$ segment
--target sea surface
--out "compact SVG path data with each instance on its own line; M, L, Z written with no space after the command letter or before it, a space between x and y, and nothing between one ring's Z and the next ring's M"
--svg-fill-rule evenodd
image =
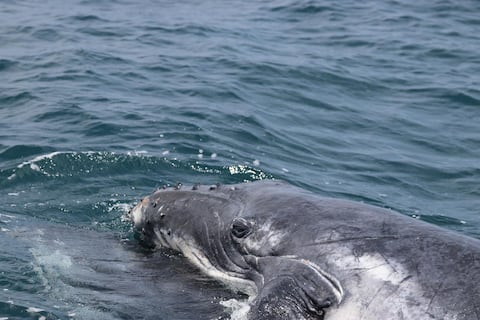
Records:
M0 13L0 319L227 319L239 313L235 302L244 298L199 273L180 256L170 252L149 252L139 247L125 213L142 197L162 185L232 183L265 179L280 179L322 195L350 199L387 208L480 239L480 2L475 0L336 1L278 0L269 1L159 0L1 0Z

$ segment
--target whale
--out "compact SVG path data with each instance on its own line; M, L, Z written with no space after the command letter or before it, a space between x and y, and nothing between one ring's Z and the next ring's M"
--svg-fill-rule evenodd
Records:
M223 283L231 289L248 295L248 319L282 319L371 320L432 319L455 320L480 319L480 240L438 227L392 210L349 200L323 197L276 179L230 185L184 186L157 190L134 206L129 214L140 244L144 246L177 251L209 277Z

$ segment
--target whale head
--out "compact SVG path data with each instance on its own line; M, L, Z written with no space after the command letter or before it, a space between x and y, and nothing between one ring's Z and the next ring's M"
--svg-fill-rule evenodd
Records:
M279 189L280 182L267 182L247 187L248 184L229 186L197 186L190 188L184 187L157 191L146 197L131 210L130 217L140 237L142 243L150 247L171 249L179 252L203 272L213 278L221 281L234 290L250 295L249 319L322 319L327 309L341 302L343 295L342 286L334 276L323 270L313 262L289 253L286 249L291 245L291 232L295 230L294 215L302 204L291 203L292 199L285 194L271 191Z

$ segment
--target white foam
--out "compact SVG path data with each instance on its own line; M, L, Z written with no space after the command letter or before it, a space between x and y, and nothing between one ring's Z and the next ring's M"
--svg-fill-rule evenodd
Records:
M118 210L124 213L125 215L130 210L131 206L131 204L127 203L116 203L107 208L107 212L110 212Z
M30 313L38 313L44 311L44 310L39 308L33 307L28 307L26 311Z
M230 313L230 319L233 320L247 320L247 316L250 309L250 306L247 300L243 300L229 299L230 300L225 300L220 302L220 304L226 308L228 313Z
M30 165L37 162L41 161L45 159L51 159L55 156L63 153L65 154L72 153L74 152L62 152L56 151L58 152L54 152L47 154L38 156L31 160L26 161L16 167L21 168L27 165Z
M47 172L43 171L37 163L46 159L51 159L55 156L61 154L77 154L74 152L68 152L70 151L62 152L58 151L47 154L38 156L30 160L23 162L16 167L19 169L29 165L31 170L39 172L45 175L49 175ZM10 180L14 179L16 177L16 173L11 174L7 179Z
M139 156L143 155L148 154L148 151L144 150L133 150L135 151L131 151L127 152L127 155L130 156Z
M245 165L231 165L233 166L229 166L228 169L231 175L238 174L256 174L256 172Z
M31 248L30 251L33 255L38 263L43 266L53 267L59 269L66 269L70 268L73 264L71 257L63 253L57 249L52 253L48 252L44 252L41 248L35 249Z
M37 163L47 159L51 159L56 156L62 154L70 154L75 155L80 154L91 155L95 155L99 154L99 158L102 159L102 155L106 154L111 155L115 155L115 152L103 153L98 152L94 151L79 152L69 151L57 151L43 155L37 156L30 160L23 162L17 166L18 170L26 166L29 166L31 170L39 172L45 175L50 176L50 174L41 168ZM149 153L145 150L135 150L127 152L127 156L142 156ZM6 179L11 180L17 176L15 172ZM86 170L87 174L90 170Z

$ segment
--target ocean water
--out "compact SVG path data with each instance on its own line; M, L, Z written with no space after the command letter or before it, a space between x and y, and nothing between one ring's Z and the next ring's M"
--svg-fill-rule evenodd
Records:
M250 0L246 1L78 0L3 0L0 7L0 319L228 319L233 312L222 305L244 298L203 276L174 252L144 252L135 241L130 224L121 217L143 196L164 185L196 183L233 183L263 179L280 179L322 195L345 198L391 208L404 214L480 239L480 2L471 0L363 1Z

